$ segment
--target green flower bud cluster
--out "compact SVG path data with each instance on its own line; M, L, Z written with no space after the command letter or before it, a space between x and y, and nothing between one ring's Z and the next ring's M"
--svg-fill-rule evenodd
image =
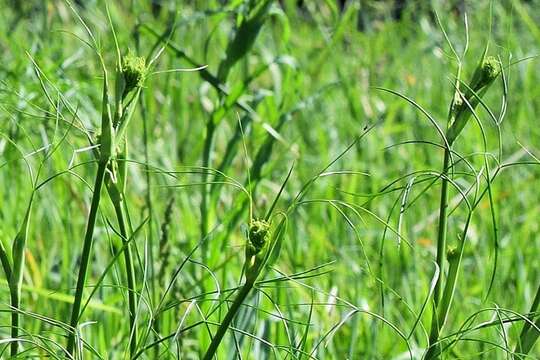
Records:
M128 54L122 58L122 73L124 80L124 91L123 95L125 96L134 89L142 86L147 71L145 59L141 57L134 56L130 51Z
M494 57L490 56L482 59L474 73L472 79L463 93L457 92L451 109L452 120L446 136L449 144L452 144L453 142L462 131L472 114L472 112L480 102L479 100L498 76L501 72L501 63Z
M248 232L247 236L245 268L246 274L246 278L251 279L255 279L260 269L260 265L263 263L265 255L264 250L268 242L270 234L270 223L264 220L252 220Z
M483 88L489 86L497 77L501 71L501 66L499 61L493 56L489 56L483 60L480 66L476 70L471 81L470 88L476 92L479 92Z
M264 247L267 241L269 233L269 228L270 226L268 222L264 220L253 220L250 226L248 235L248 239L250 243L256 250L258 253Z
M135 56L130 50L128 53L117 60L115 84L115 101L114 108L113 127L116 133L115 143L119 147L125 139L124 137L126 128L132 117L136 106L138 97L148 71L148 68L144 57Z

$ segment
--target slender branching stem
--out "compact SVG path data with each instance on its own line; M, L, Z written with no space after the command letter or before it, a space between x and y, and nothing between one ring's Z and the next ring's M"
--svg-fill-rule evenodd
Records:
M273 251L273 247L269 243L275 244L277 240L282 233L281 231L275 232L273 242L269 238L269 233L270 223L265 220L251 218L250 225L247 235L247 242L245 252L245 261L244 266L245 282L236 297L228 311L216 334L213 338L203 358L205 360L211 360L214 356L227 330L242 304L247 298L254 285L256 280L260 275Z
M254 282L250 280L247 280L240 290L231 306L228 311L224 319L220 325L217 332L213 338L210 345L207 350L202 360L212 360L222 340L232 321L239 310L241 306L246 299L253 287Z
M447 252L447 258L449 265L449 267L443 295L439 305L438 322L441 329L444 326L446 322L454 295L457 282L459 275L459 270L463 256L465 241L464 242L472 216L472 211L466 221L463 231L462 239L458 248L450 248Z
M440 271L439 277L434 289L434 300L436 307L439 303L442 295L441 290L444 279L443 275L446 250L447 227L448 209L448 170L450 158L450 149L445 149L442 173L441 172L442 182L440 198L439 217L437 240L437 248L436 261Z
M443 282L444 280L444 269L446 253L447 224L448 212L448 174L450 159L450 148L445 148L442 172L441 174L442 180L439 213L439 219L437 239L437 247L436 262L439 268L439 277L435 285L433 297L434 305L432 318L431 331L429 339L429 349L425 359L429 359L434 349L434 345L438 339L440 330L440 326L437 311L441 299Z
M437 254L436 261L439 268L439 276L435 285L433 299L434 306L432 316L431 330L429 338L429 346L425 359L431 359L438 358L440 353L440 346L437 345L441 329L445 322L454 292L461 260L466 233L470 219L470 213L461 242L459 254L454 254L455 250L448 251L450 267L446 284L444 277L445 263L448 214L448 189L449 181L448 176L451 163L451 147L457 137L461 133L479 102L481 97L497 77L501 70L499 61L493 57L486 57L487 47L466 89L465 93L461 93L459 89L460 82L457 80L453 100L450 106L448 127L446 133L446 143L443 164L443 168L441 173L442 183L440 201L438 233L437 238ZM460 71L459 67L457 79L459 79ZM442 291L444 285L444 296Z
M462 234L461 241L458 248L449 248L446 255L449 265L447 277L444 287L444 291L440 301L436 309L437 313L433 316L432 330L433 332L433 324L437 325L436 333L432 332L430 335L430 347L424 359L431 359L439 357L441 348L435 343L438 341L440 332L446 322L453 299L459 275L459 271L463 255L466 235L469 227L472 216L472 212L470 212L465 223Z
M10 355L12 358L17 356L18 351L18 347L19 325L19 315L18 311L20 304L20 290L16 287L10 286L10 290L11 312L11 338L12 340L10 346Z
M17 356L18 352L19 318L20 301L24 267L26 246L30 216L34 194L33 190L26 212L23 222L20 229L13 242L12 251L13 266L11 267L8 255L2 245L0 252L2 262L7 278L10 292L11 312L11 335L10 354L12 358Z
M133 258L131 249L131 245L128 241L129 237L126 224L126 217L124 213L124 209L121 198L113 200L113 196L111 196L117 219L120 233L124 247L124 258L128 292L128 301L130 325L130 340L129 344L131 357L135 355L137 348L137 332L136 319L137 307L135 283L136 285L135 272ZM116 185L112 185L115 187L114 191L118 192Z
M100 195L105 176L105 173L109 162L109 158L102 158L99 163L94 186L90 210L84 240L75 294L70 323L73 332L68 335L67 352L72 355L74 354L75 338L75 334L80 316L80 311L84 289L86 281L87 271L90 262L92 245L93 245L93 236L100 200Z
M148 234L148 262L153 265L149 267L151 287L152 302L157 302L159 292L155 274L154 262L155 240L153 216L153 205L151 191L152 186L150 166L149 147L149 130L145 98L141 95L139 98L140 110L143 127L143 136L145 180L146 185L145 200L148 213L148 225L149 229ZM156 318L154 327L155 331L154 337L155 341L159 339L160 325L160 319ZM159 347L154 347L154 357L159 359Z

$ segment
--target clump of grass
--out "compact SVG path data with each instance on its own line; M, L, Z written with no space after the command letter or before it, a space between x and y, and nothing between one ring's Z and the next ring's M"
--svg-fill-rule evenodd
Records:
M378 213L389 208L391 195L404 189L396 235L405 242L408 234L419 234L437 220L418 204L435 184L448 179L448 193L465 192L448 199L447 217L463 220L463 205L478 206L468 201L486 178L489 184L492 160L497 164L495 172L522 158L520 154L495 159L484 143L484 152L462 157L453 149L447 163L446 178L430 171L426 180L412 173L406 188L399 185L401 177L379 192L404 161L407 170L441 161L437 151L392 154L379 151L379 146L402 136L425 137L425 127L402 122L408 111L394 101L383 102L368 89L373 82L396 88L404 79L427 104L446 104L437 85L447 71L438 59L419 55L429 49L438 50L437 34L430 30L429 14L414 14L413 22L404 17L405 28L416 29L420 15L422 27L401 38L402 23L376 24L380 31L354 32L354 24L361 7L352 1L342 14L333 2L304 2L300 9L296 0L273 1L274 22L259 31L258 10L264 10L264 0L242 0L226 4L186 5L179 22L168 28L162 40L172 52L166 63L188 62L194 65L221 58L224 64L200 71L201 81L187 81L170 76L145 88L144 159L140 169L147 177L146 185L129 177L137 161L132 159L140 131L126 124L122 136L117 132L138 87L146 82L136 71L129 78L121 69L109 88L114 153L110 157L103 180L111 204L103 214L114 234L113 257L103 271L108 252L101 246L92 250L88 272L102 271L99 281L87 280L79 318L85 335L75 346L84 346L84 354L75 352L74 357L199 358L208 349L208 333L218 330L209 319L223 317L254 271L259 256L270 251L280 224L249 215L240 262L228 241L242 219L255 192L274 187L273 176L288 158L299 156L299 179L346 141L361 122L383 123L343 166L373 170L366 180L357 180L347 171L325 172L323 185L314 187L313 196L296 202L303 210L285 215L296 225L289 232L297 241L286 243L274 280L263 270L224 330L213 358L256 357L326 358L338 354L369 358L391 357L420 358L424 313L429 304L439 271L423 300L420 296L428 236L411 253L402 246L399 255L381 244L380 256L369 246L379 235L377 224L360 212ZM18 143L26 130L33 145L48 145L58 135L51 122L68 127L69 139L55 158L45 163L46 172L62 181L44 188L41 208L33 204L31 230L22 294L6 311L1 309L3 338L0 343L18 347L18 357L65 356L60 345L70 317L57 302L70 303L71 297L62 291L81 249L73 251L73 231L87 221L88 212L71 210L84 207L81 167L94 174L102 154L97 150L95 160L63 169L73 150L86 152L85 134L93 112L94 92L88 81L89 58L81 57L80 48L37 34L34 16L0 41L9 51L0 69L0 107L4 124L0 130L0 158L7 155L4 138ZM512 355L508 326L524 319L521 340L514 352L536 356L539 294L527 314L508 317L504 307L495 311L501 318L477 325L467 319L457 333L441 326L439 338L433 341L433 357L473 356L478 351L493 359ZM485 268L464 275L466 265L487 263L491 235L483 217L475 225L478 240L464 267L460 265L464 242L477 236L453 238L453 223L448 219L448 245L442 247L443 268L436 324L459 324L472 311L477 320L479 278ZM523 185L516 196L507 196L521 180L521 166L493 197L505 203L499 210L505 232L508 222L522 224L511 230L512 247L504 246L503 271L492 273L503 285L534 271L534 261L512 261L523 252L536 221L526 212L534 209L533 190ZM180 189L172 212L172 192L160 193L169 181L152 178L170 168L199 162L206 123L197 120L212 118L217 152L210 148L207 168L195 167L196 187L203 172L207 211L193 212L201 204L198 189L193 196ZM444 147L477 148L461 139L476 106L473 79L468 83L458 81ZM10 202L22 198L21 177L10 170L1 172L1 233L21 234L24 210L18 216L14 230L9 228ZM531 129L526 118L534 118L536 87L523 85L523 93L513 93L512 133L500 132L500 138ZM15 57L17 43L30 47L43 61L48 78L40 77L46 87L57 82L54 91L40 96L39 84L24 80L24 63ZM232 196L226 185L239 174L237 147L245 128L250 150L255 150L246 187L251 197ZM122 23L126 39L130 21L138 14L141 25L155 30L163 26L165 15L155 21L146 15L150 5L132 1L132 6L113 5L115 20ZM519 36L521 43L509 50L515 54L534 50L528 35L514 30L515 17L509 26L503 26L506 8L494 3L497 20L496 39L509 45ZM507 298L523 289L523 280L514 287L495 286L492 297L497 306L523 308L524 297ZM317 262L336 259L332 275L320 281L308 280L303 268ZM63 15L44 12L44 29L61 28L76 35L82 32ZM380 313L368 266L377 256L389 276L372 277L380 285L381 307ZM522 66L511 86L537 82L535 69ZM147 64L132 53L123 56L116 66L142 68ZM463 276L464 305L451 304L457 277ZM100 27L99 10L88 3L79 13ZM106 281L119 281L108 273L119 263L120 286L110 291ZM272 58L293 57L298 66L288 70ZM226 121L232 109L238 109L240 121L236 130ZM144 255L138 259L136 249L144 249L136 239L139 228L145 234ZM400 335L413 325L403 344L388 332L391 326ZM11 280L11 245L4 244L8 273ZM199 216L207 216L208 229L200 239ZM314 208L321 198L340 213ZM218 293L227 299L215 306L209 305L210 295ZM209 255L201 262L194 258L203 243ZM228 288L243 264L240 287ZM216 93L201 101L196 91L206 92L207 84ZM162 214L161 240L159 226L152 226L152 214ZM146 206L134 190L143 186L147 188ZM483 155L486 165L477 173L472 164ZM430 68L433 83L420 75L421 69ZM360 206L346 200L355 193L363 200ZM141 36L140 54L153 39ZM348 111L338 90L347 87ZM470 12L471 19L484 22L485 14ZM206 291L211 274L219 288ZM285 41L288 21L292 24L291 42ZM135 220L147 214L149 221L135 227ZM173 1L162 9L174 17ZM415 197L416 184L430 183ZM65 110L75 116L72 124L63 117ZM107 305L91 307L94 296ZM0 356L9 357L9 348L0 348ZM91 141L92 149L101 146L101 139ZM391 230L392 206L385 229ZM356 218L367 227L357 232ZM525 169L527 182L536 170ZM530 130L530 141L538 140L534 129ZM184 35L169 37L170 28ZM190 61L186 54L192 54L202 61ZM236 24L231 34L225 21ZM494 121L498 132L503 115ZM361 61L349 55L361 51ZM10 18L9 7L0 27ZM444 19L455 25L450 12ZM5 97L13 88L20 94ZM415 226L405 220L406 210ZM383 260L384 249L393 254ZM294 287L284 285L294 279ZM405 39L410 46L399 46ZM345 336L333 336L343 330Z

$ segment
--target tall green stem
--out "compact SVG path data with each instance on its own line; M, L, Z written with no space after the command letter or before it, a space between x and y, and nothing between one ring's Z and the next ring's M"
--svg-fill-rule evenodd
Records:
M211 360L214 356L229 326L253 287L256 280L266 264L273 251L273 246L270 245L269 235L270 223L265 220L257 220L252 218L247 236L248 237L245 252L244 274L246 279L245 283L236 297L228 311L216 334L213 338L210 345L207 350L203 360ZM270 242L274 245L282 232L279 231L273 234L274 240ZM268 214L269 219L273 206L272 205Z
M9 284L11 307L11 333L12 341L10 347L11 357L16 357L18 352L18 344L19 324L19 319L20 297L23 278L23 274L25 259L26 246L31 209L34 196L33 190L22 225L13 242L12 251L13 267L10 268L8 257L3 246L0 251L4 268Z
M135 285L136 283L134 266L131 246L128 242L129 235L127 230L126 221L126 217L123 210L122 201L112 195L111 196L111 189L109 192L115 211L124 248L124 257L128 291L128 301L130 324L130 353L132 357L136 351L137 336L136 317L137 304L136 301L136 292ZM119 192L115 185L112 186L116 189L112 190L112 191Z
M454 292L464 244L466 233L470 219L470 214L465 228L458 256L449 252L450 268L447 283L444 282L444 266L446 249L448 207L448 188L449 182L448 177L452 145L464 128L476 107L480 103L480 98L501 72L500 62L495 57L486 57L487 47L469 83L466 87L465 93L461 93L459 89L460 81L456 81L453 101L450 106L448 127L446 133L446 142L442 173L442 181L437 242L437 256L436 261L439 268L439 275L434 290L434 303L429 341L429 346L425 359L439 358L440 348L437 344L441 329L445 322ZM461 67L458 67L457 79L460 78ZM441 291L444 285L445 290L444 298Z
M80 316L80 311L84 289L86 281L87 271L90 260L93 241L93 235L99 206L101 189L103 184L106 170L109 160L108 158L104 159L102 158L99 163L95 181L90 211L85 234L82 254L76 288L70 323L73 331L68 335L67 352L72 355L74 354L75 334Z
M148 224L149 228L148 235L148 262L153 265L149 267L149 276L151 283L151 288L152 302L158 302L158 296L154 264L154 254L155 248L153 218L153 206L151 192L152 185L151 180L151 176L149 154L149 131L146 104L143 95L139 99L143 128L143 137L144 155L145 163L144 163L146 187L145 199L148 212ZM155 319L155 324L154 328L156 329L155 340L159 340L160 324L160 320L159 317ZM159 347L154 347L154 356L157 360L159 357Z
M240 307L247 297L249 293L253 287L254 283L253 281L247 280L240 290L233 303L229 309L224 319L219 327L217 332L213 338L210 345L207 350L205 356L204 354L203 360L212 360L222 340L232 321L240 308Z
M448 177L452 145L466 125L480 101L480 97L484 94L497 77L501 71L500 61L493 57L486 57L487 46L464 93L460 92L460 81L461 65L458 69L455 86L454 97L449 110L449 119L446 134L446 142L442 173L442 181L437 242L437 256L436 261L439 268L439 275L434 290L434 303L432 317L431 330L429 338L429 346L425 359L435 359L439 357L441 347L437 344L442 326L446 320L453 296L457 280L466 234L471 217L470 213L465 227L458 255L454 250L449 251L448 256L450 267L446 284L444 280L444 266L446 249L448 207L448 188L449 182ZM444 285L444 297L441 292Z
M434 348L434 344L437 342L440 330L440 326L437 311L441 300L443 281L444 283L444 271L446 248L447 228L448 206L448 171L450 160L450 148L445 148L442 173L441 172L442 182L440 199L439 218L437 244L437 249L436 262L439 268L439 277L435 285L433 299L434 297L434 306L432 318L431 331L429 339L429 349L425 359L429 360Z
M434 298L435 306L439 304L441 297L441 290L444 279L444 265L446 250L448 207L448 170L450 158L450 149L445 149L442 173L441 172L442 182L440 198L439 219L437 241L437 250L436 261L440 271L440 274L434 290Z
M19 330L19 316L18 311L20 304L20 299L19 295L20 293L20 289L10 287L10 298L12 310L11 308L11 337L12 341L10 345L10 354L12 358L17 356L18 351L18 342Z
M449 264L449 267L446 281L444 285L444 292L436 309L437 313L433 315L432 332L430 335L430 346L426 354L425 359L430 359L437 358L440 353L440 346L434 345L438 340L441 329L445 325L453 299L459 275L459 270L460 268L464 250L465 240L472 216L472 212L470 212L463 229L461 240L458 248L450 247L446 253L446 257ZM434 331L434 324L437 326Z

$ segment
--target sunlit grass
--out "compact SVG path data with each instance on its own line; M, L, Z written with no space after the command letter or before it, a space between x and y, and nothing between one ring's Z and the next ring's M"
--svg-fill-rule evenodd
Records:
M540 132L535 125L539 110L538 15L528 3L466 2L466 14L444 2L406 7L399 22L390 2L350 3L341 11L336 1L305 1L302 9L293 1L209 1L204 4L168 2L90 2L51 1L4 4L0 25L0 117L0 228L2 275L0 286L0 356L71 358L301 359L538 358L539 327L537 185ZM485 63L495 70L486 82L478 77Z

